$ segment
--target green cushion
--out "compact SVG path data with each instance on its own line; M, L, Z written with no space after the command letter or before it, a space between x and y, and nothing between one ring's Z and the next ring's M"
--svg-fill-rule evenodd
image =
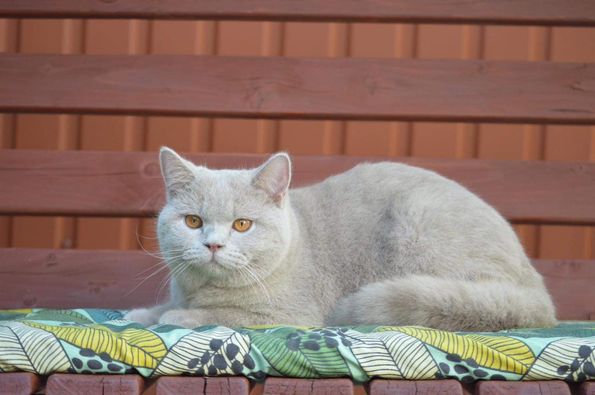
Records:
M25 371L47 374L58 372L85 373L138 373L146 377L165 375L243 375L253 379L262 379L267 376L284 376L310 378L329 377L350 377L361 383L375 377L398 379L421 379L452 378L465 382L477 380L537 380L560 379L576 382L595 378L595 322L565 322L552 329L522 329L489 333L454 333L419 327L394 327L380 326L328 328L276 326L236 328L205 326L191 330L169 325L158 325L145 328L138 323L122 320L122 311L93 309L57 310L33 309L0 311L0 372Z

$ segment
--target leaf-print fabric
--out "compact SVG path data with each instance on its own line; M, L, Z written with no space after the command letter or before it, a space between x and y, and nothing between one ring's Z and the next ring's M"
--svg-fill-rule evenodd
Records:
M268 326L233 328L210 325L191 330L171 325L157 325L145 328L139 324L121 319L124 313L114 310L88 309L61 310L32 309L0 311L0 372L25 371L47 374L62 372L114 374L137 373L147 377L166 375L242 375L258 380L271 376L315 378L322 377L349 377L361 383L374 378L423 379L452 378L465 382L479 380L536 380L561 379L573 382L595 379L595 322L568 322L549 329L522 329L488 333L455 333L420 327L366 327L314 328L282 326Z

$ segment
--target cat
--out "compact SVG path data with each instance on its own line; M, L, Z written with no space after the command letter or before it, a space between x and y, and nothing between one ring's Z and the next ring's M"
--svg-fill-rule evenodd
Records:
M311 186L290 190L291 160L287 153L276 153L257 169L213 170L193 164L165 146L160 152L160 162L168 199L158 218L157 228L160 250L172 273L169 302L155 307L134 309L125 317L145 324L172 324L190 328L208 324L217 324L234 327L261 324L287 324L311 326L363 325L416 325L454 331L491 331L517 327L548 327L556 324L555 309L541 277L533 268L511 226L496 210L464 187L431 171L398 163L365 163Z

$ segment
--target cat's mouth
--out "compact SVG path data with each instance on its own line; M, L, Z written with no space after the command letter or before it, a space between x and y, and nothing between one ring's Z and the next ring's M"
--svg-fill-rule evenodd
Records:
M194 266L209 270L215 267L220 268L227 270L233 270L237 268L236 266L231 264L218 252L210 252L206 253L193 249L187 251L182 254L182 259L188 262L191 262Z

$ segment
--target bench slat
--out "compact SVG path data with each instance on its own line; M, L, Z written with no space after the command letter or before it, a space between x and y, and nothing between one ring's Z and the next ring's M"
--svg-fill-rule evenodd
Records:
M369 391L369 395L393 395L391 394L408 395L440 394L449 395L459 395L468 394L462 387L460 382L451 379L443 380L395 380L375 379L370 382Z
M153 385L156 395L223 395L248 395L250 392L250 382L244 377L182 377L175 376L171 377L159 377ZM149 394L154 392L147 391Z
M119 308L124 309L136 306L156 304L166 299L168 294L168 286L162 287L167 270L156 271L162 268L157 259L142 252L136 251L82 250L65 250L14 248L0 249L0 309L43 307L66 308ZM156 272L137 289L134 289L143 279Z
M152 152L0 150L0 214L100 216L153 216L163 205L163 189L157 153ZM594 225L595 221L593 206L595 199L595 163L571 163L524 161L461 160L444 159L398 158L402 162L426 168L458 181L495 206L506 217L516 223L569 224ZM344 171L363 161L380 161L384 158L295 156L294 161L293 187L307 185ZM266 157L262 155L191 154L187 156L195 162L215 168L244 168L258 166Z
M0 394L23 395L35 394L40 386L40 377L32 373L26 372L14 372L9 373L0 373Z
M552 394L563 395L571 395L571 391L567 383L563 381L545 381L523 382L482 381L479 381L476 388L476 395L525 395L529 394L540 395L548 395Z
M0 58L0 111L11 112L122 114L295 119L388 120L417 120L421 121L595 124L595 64L536 62L513 62L453 60L342 59L315 59L164 55L68 55L2 54Z
M76 395L101 395L105 394L122 395L140 395L144 387L144 379L139 375L128 374L124 375L69 374L53 374L48 377L45 395L59 395L63 394Z
M141 251L68 250L5 248L0 251L0 309L39 307L70 308L85 307L126 308L150 305L167 297L167 288L162 292L158 292L167 271L162 270L134 290L130 292L142 279L162 267L157 259ZM558 308L558 319L589 320L595 312L595 260L571 260L565 261L543 260L533 260L535 267L542 274ZM568 292L576 289L580 292Z
M112 1L98 0L0 0L0 17L51 18L133 18L241 20L371 22L452 23L477 23L527 25L595 26L595 4L590 0L559 0L473 1L464 3L429 0L399 1L355 0L309 0L291 1L269 0L224 0L212 1L172 0L149 1L143 0Z

